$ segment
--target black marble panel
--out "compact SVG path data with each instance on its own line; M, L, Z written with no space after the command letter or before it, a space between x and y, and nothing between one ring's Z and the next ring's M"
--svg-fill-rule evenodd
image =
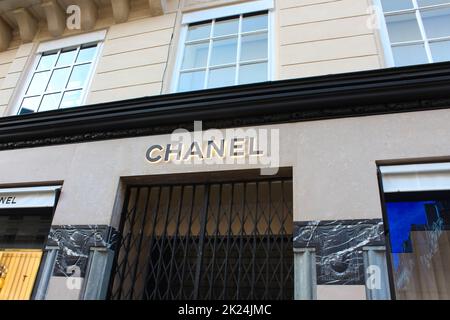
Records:
M365 246L384 246L385 244L383 223L381 219L366 219L362 220L344 220L295 222L294 233L294 248L315 248L317 281L317 285L360 285L364 284L364 270L363 253L362 248Z
M59 247L56 263L53 273L54 276L76 276L85 277L89 254L92 247L100 247L114 249L118 240L119 234L114 228L104 225L65 225L63 226L52 226L50 231L47 245Z

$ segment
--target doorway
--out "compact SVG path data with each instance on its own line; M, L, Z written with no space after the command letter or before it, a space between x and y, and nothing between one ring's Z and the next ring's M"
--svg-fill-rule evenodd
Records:
M226 180L210 182L153 184L128 186L121 224L121 240L117 253L110 288L110 298L116 300L122 299L167 300L191 300L290 299L294 297L293 264L293 247L292 240L293 222L292 177L274 177L269 179Z

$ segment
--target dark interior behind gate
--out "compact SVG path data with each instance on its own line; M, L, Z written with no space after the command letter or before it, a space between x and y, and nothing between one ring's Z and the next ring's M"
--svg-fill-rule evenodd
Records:
M138 185L128 186L121 227L121 240L113 270L110 292L110 299L178 300L183 299L293 299L293 259L292 236L293 223L292 202L292 178L273 178L272 179L205 183Z

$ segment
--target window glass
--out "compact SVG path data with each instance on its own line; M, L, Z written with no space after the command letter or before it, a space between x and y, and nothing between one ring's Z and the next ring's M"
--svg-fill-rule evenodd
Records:
M215 37L229 35L238 33L239 25L239 18L233 18L235 19L220 20L222 21L216 20L216 21L214 25L214 35Z
M252 64L244 65L240 66L240 72L239 83L242 84L254 83L264 81L267 79L267 63L255 63L257 64Z
M81 48L78 55L76 62L77 63L89 62L93 60L94 60L95 55L97 50L97 46L93 46L89 47Z
M77 47L49 52L45 52L40 56L32 75L27 88L22 98L22 102L18 113L22 114L79 106L82 104L84 90L96 57L98 44L90 44Z
M178 91L182 92L186 91L190 91L203 89L204 85L205 77L205 71L197 71L193 72L184 72L180 74L179 85Z
M86 82L90 67L89 63L84 65L79 65L74 67L67 86L68 89L82 88Z
M413 5L412 0L381 0L381 4L384 12L399 11L399 10L412 9Z
M393 43L410 41L417 40L421 40L422 38L418 23L415 14L405 14L403 15L398 15L390 16L386 17L386 21L390 40Z
M26 93L28 95L34 95L39 94L43 91L44 91L47 84L50 74L49 70L45 72L41 72L35 73L33 77Z
M227 64L236 62L237 52L237 38L232 38L230 39L218 40L214 40L212 45L211 62L212 66L216 65Z
M182 65L182 69L188 69L206 67L208 54L209 42L205 42L207 43L203 43L186 45L185 50L184 57Z
M68 108L80 106L82 102L81 99L82 90L78 90L74 91L69 91L65 92L61 103L60 108Z
M188 27L187 41L191 41L196 40L209 38L210 37L211 27L211 23L204 23L206 24L193 25Z
M59 55L58 61L56 67L65 66L72 64L74 62L77 52L76 48L71 50L61 52L60 57Z
M432 54L434 63L435 62L440 62L449 61L450 59L450 40L448 41L443 41L430 43L430 47Z
M246 35L242 36L241 55L241 61L255 60L260 59L267 59L268 49L268 44L267 33L262 34Z
M268 27L268 15L266 14L262 14L260 15L256 15L244 16L242 23L242 32L248 32L260 30L266 30Z
M381 0L383 8L385 12L394 11L398 12L384 14L391 47L394 60L396 66L400 66L427 63L435 62L450 61L450 56L448 50L448 42L450 39L450 0L416 0L418 1L404 0L395 1L389 0Z
M402 66L419 64L423 64L428 62L424 44L416 44L414 45L407 45L395 47L392 48L395 62L396 66Z
M55 91L62 90L65 88L71 69L72 68L66 67L68 68L56 69L54 70L49 82L47 89L47 91Z
M386 212L388 221L391 262L391 269L396 298L400 300L450 299L450 291L446 289L450 287L450 275L447 271L450 257L450 194L446 191L441 192L414 192L390 194L386 194Z
M450 3L450 1L448 0L417 0L419 6L421 7L435 5ZM390 0L392 2L396 2L391 0Z
M448 8L442 9L426 10L422 12L422 17L427 37L429 38L450 37L450 7Z
M235 74L236 68L234 67L229 67L225 68L211 69L208 82L208 88L214 88L219 87L230 86L234 84L235 82Z
M61 98L61 93L54 93L56 94L52 94L44 95L40 106L39 111L45 111L58 109Z
M23 101L21 105L21 110L20 114L23 114L32 113L38 110L40 104L41 98L40 96L35 96L37 97L30 97L23 99Z
M39 71L43 70L47 70L51 69L54 65L57 57L57 55L55 52L54 54L42 55L38 64L37 69Z

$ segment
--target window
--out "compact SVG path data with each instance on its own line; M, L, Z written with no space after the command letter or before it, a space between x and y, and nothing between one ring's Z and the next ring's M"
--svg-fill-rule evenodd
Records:
M450 300L450 276L448 272L448 266L450 262L450 163L432 163L428 164L389 166L380 167L382 179L385 203L385 211L384 222L387 227L388 253L393 292L398 300L436 299Z
M43 52L38 57L28 84L20 103L19 114L23 114L75 107L82 105L85 91L88 83L95 59L97 55L99 45L96 43L92 44L84 45L62 49Z
M389 40L390 52L387 52L392 65L401 66L446 61L450 60L450 0L380 0L386 27Z
M396 194L387 195L386 211L390 226L391 266L394 277L394 287L397 299L401 300L410 299L450 299L450 276L447 271L450 260L450 192L435 192L423 192L405 193L400 197Z
M269 15L268 11L250 13L230 16L222 18L215 18L210 20L188 24L184 40L182 57L177 77L176 91L180 92L260 82L269 80L270 67L269 50Z

